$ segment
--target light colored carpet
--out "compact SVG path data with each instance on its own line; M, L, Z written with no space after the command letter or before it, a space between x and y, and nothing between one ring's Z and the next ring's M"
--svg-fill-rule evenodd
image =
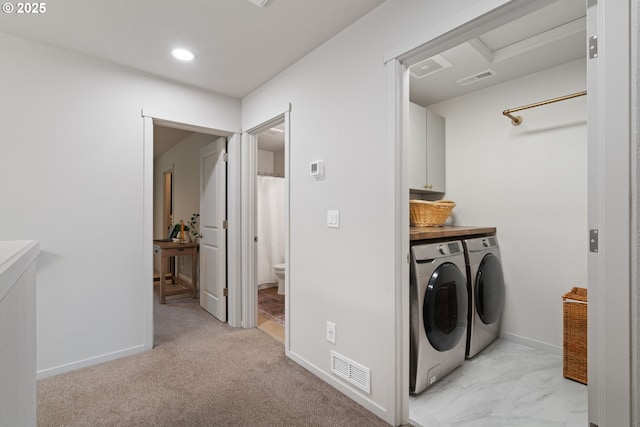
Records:
M38 381L38 426L322 426L386 426L386 423L284 356L283 345L257 329L232 328L216 320L199 307L198 301L177 297L163 306L158 304L156 295L155 316L155 348L151 351Z

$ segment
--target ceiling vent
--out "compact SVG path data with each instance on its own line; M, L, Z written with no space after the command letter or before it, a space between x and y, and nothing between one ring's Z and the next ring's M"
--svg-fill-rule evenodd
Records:
M466 86L496 75L496 72L490 69L478 73L464 78L456 81L460 86Z
M452 67L453 64L440 55L436 55L432 57L424 60L410 67L409 70L412 75L418 78L423 78L427 76L435 73L444 69Z

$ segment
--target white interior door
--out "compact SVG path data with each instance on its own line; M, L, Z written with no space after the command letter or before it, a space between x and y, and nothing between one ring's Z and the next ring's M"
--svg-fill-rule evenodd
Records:
M201 149L200 158L200 231L202 236L200 242L200 304L206 310L221 321L226 322L227 318L226 230L225 226L226 218L226 138L221 138Z

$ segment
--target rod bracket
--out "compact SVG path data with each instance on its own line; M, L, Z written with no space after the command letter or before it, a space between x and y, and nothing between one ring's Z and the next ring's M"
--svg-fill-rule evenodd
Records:
M507 117L511 119L511 124L514 126L518 126L522 123L523 119L522 116L513 116L510 112L510 110L504 110L502 114Z

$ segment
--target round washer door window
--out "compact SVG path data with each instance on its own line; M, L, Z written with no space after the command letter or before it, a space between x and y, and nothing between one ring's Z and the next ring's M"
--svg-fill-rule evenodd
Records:
M476 309L479 316L483 323L488 324L492 324L499 320L501 314L504 306L505 294L505 289L502 269L499 259L494 255L490 253L484 256L479 266L478 272L475 283Z
M447 351L456 346L462 337L466 335L468 300L466 284L466 279L457 266L448 262L440 265L432 275L426 288L423 310L423 321L428 340L435 349L441 351Z

